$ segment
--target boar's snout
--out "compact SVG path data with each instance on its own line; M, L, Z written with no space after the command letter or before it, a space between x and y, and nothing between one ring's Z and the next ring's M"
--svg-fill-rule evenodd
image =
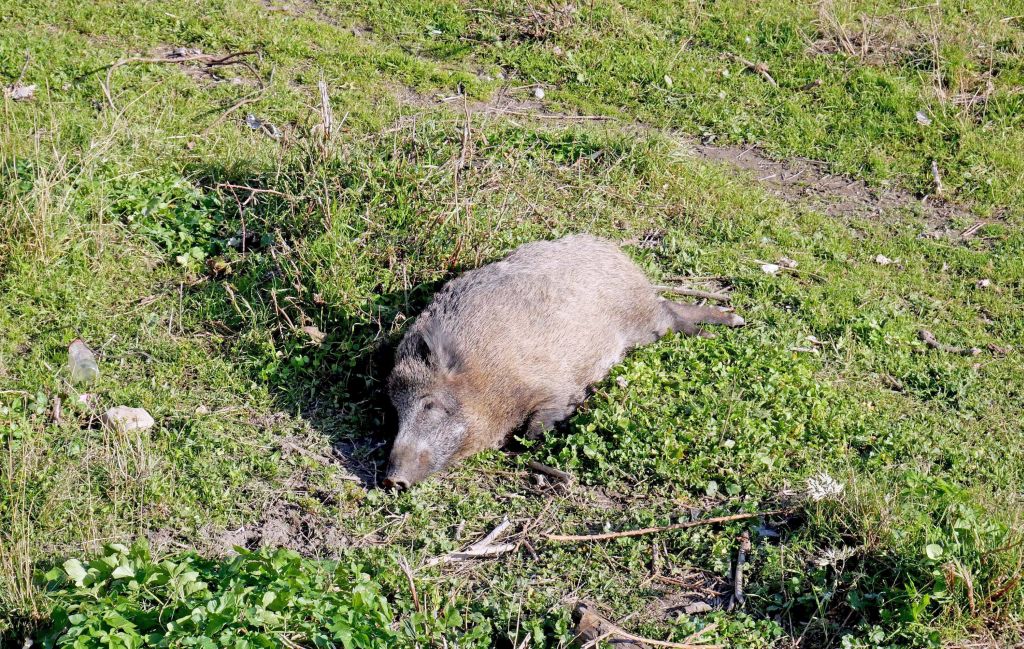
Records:
M385 488L403 490L421 481L431 473L431 455L430 451L404 445L396 445L390 455L387 474L382 484Z

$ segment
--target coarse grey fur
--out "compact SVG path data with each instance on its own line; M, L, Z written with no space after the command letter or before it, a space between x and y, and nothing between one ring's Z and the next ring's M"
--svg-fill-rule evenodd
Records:
M587 387L601 380L629 349L653 342L670 331L706 336L702 324L743 325L742 317L716 308L681 304L663 299L641 270L614 243L589 235L573 235L558 240L526 243L503 260L468 272L445 285L400 342L389 384L390 396L399 416L399 431L392 450L385 486L405 487L481 450L501 447L512 433L525 425L528 434L539 435L570 415L586 396Z

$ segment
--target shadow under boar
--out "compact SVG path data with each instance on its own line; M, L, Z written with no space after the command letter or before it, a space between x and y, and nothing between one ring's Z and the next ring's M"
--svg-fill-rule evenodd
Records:
M679 304L662 298L643 272L612 242L588 235L574 235L557 240L524 244L503 260L468 272L446 284L400 342L389 384L390 395L399 417L399 429L390 457L384 487L405 488L481 450L501 447L512 433L525 427L527 436L536 437L568 417L584 399L589 386L603 379L631 348L653 342L670 331L707 336L703 324L744 325L740 316L712 307Z

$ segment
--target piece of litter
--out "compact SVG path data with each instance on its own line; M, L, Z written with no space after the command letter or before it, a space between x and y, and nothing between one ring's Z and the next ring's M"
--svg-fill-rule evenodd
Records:
M315 326L309 325L311 326L303 326L302 331L306 333L315 345L321 345L327 335Z
M107 426L123 432L129 432L145 430L152 428L155 424L153 417L145 410L141 408L132 408L125 406L117 406L106 411L101 417L102 423Z
M622 376L616 377L616 383L620 388L625 389L629 383L627 379Z
M68 346L68 364L71 380L74 384L87 385L96 382L100 373L96 357L86 344L80 339L76 339Z
M777 265L783 268L788 268L790 269L795 268L799 265L796 261L787 257L783 257L778 260Z
M544 89L538 86L534 88L533 93L534 97L539 100L543 99L545 97L545 93Z
M813 335L809 335L805 337L805 341L806 340L814 345L822 345L823 343Z
M918 123L922 125L927 126L931 125L932 121L923 111L917 111L916 114L916 119Z
M790 347L789 350L793 352L818 354L820 352L816 348L802 347Z
M702 601L698 601L685 606L684 610L687 615L692 615L709 612L713 610L713 608L709 603Z
M208 407L204 405L199 405L195 410L195 415L206 415L210 413L210 411Z
M761 270L766 274L771 275L775 275L780 271L780 266L775 264L768 263L760 265Z
M78 396L77 401L78 403L87 407L91 407L95 405L96 399L95 394L89 393L83 393Z
M976 288L983 289L991 287L991 279L981 279L976 282Z
M874 259L875 263L880 265L885 266L892 264L893 260L879 253Z
M35 95L36 85L34 84L24 85L19 82L5 88L4 92L5 96L15 101L23 101L33 99Z
M671 88L673 85L673 80L669 75L665 75L664 80L666 87Z
M245 124L253 130L263 131L265 134L274 139L278 139L282 136L278 128L271 123L260 119L252 114L248 114L245 119Z
M806 488L807 495L812 501L819 502L825 500L838 500L844 490L844 485L840 483L826 473L820 473L807 479Z
M184 47L179 47L172 49L169 55L170 58L186 58L196 56L200 56L203 54L201 49Z

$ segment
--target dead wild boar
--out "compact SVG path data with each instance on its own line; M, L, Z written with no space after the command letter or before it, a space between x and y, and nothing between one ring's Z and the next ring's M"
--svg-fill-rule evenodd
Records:
M400 342L389 384L390 396L399 416L399 429L390 457L384 487L405 488L481 450L501 447L515 431L536 437L568 417L585 398L588 387L602 379L630 348L650 343L671 331L707 336L703 324L739 326L745 322L739 316L716 308L676 303L663 298L639 268L613 243L590 235L575 235L556 240L524 244L503 260L466 273L445 285Z

